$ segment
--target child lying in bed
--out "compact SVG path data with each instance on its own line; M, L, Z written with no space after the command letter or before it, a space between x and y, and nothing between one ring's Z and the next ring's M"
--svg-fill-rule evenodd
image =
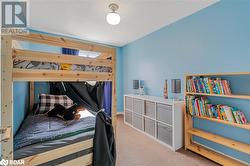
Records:
M86 109L81 105L75 104L69 108L67 109L63 106L59 104L55 104L54 106L55 106L54 108L46 113L48 117L57 117L61 118L66 121L75 120L79 120L81 118L80 111L84 111Z

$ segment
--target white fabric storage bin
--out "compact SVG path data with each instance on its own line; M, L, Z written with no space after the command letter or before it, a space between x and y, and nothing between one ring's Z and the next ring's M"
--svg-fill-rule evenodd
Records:
M135 112L140 114L144 114L144 101L139 99L133 99L133 112Z
M127 109L132 110L133 106L133 99L130 97L125 97L125 109Z
M153 136L155 136L155 120L150 119L145 117L144 120L144 128L145 132Z
M172 127L166 125L162 123L158 122L157 125L157 138L162 141L171 146L172 146Z
M135 113L133 113L132 123L135 128L142 130L144 130L143 127L143 119L142 115L139 115Z
M164 104L161 104L157 103L157 111L156 109L157 120L161 121L162 122L166 123L170 125L172 125L172 106Z
M132 125L132 112L127 110L125 110L125 121L130 124Z
M155 103L154 102L146 101L145 104L145 115L151 117L151 118L155 118Z

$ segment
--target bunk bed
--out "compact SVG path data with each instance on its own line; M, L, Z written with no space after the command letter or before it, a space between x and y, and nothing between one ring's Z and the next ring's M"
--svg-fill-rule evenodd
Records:
M1 117L2 148L1 150L3 159L12 161L14 152L13 141L13 81L26 81L30 82L30 108L32 108L34 101L34 82L40 81L47 82L60 82L101 81L112 81L112 125L115 132L116 126L116 82L115 84L116 61L115 48L103 45L71 39L67 38L34 33L31 33L23 35L8 35L0 37L2 41L1 50L1 67L2 71L1 76L1 110L2 108ZM88 131L88 133L82 133L82 137L71 138L77 140L54 148L49 148L36 153L27 157L27 156L18 159L24 159L25 165L42 165L62 158L85 150L85 152L77 155L77 156L64 161L62 165L76 165L82 163L79 165L91 165L92 161L92 152L88 150L93 147L93 131ZM87 58L76 56L62 54L58 54L46 52L41 52L17 49L13 47L13 41L22 41L74 49L98 52L102 54L96 58ZM56 69L26 68L17 68L14 62L19 60L22 61L28 61L43 62L59 64L67 64L82 65L90 67L94 66L107 68L111 70L97 70L91 71L87 70L83 71L78 70L74 71ZM26 148L27 152L31 149ZM49 144L54 142L48 142Z

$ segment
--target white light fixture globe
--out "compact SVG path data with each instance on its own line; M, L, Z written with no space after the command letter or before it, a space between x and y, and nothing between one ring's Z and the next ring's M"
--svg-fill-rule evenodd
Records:
M112 13L108 13L106 17L107 22L112 25L116 25L120 23L120 18L119 14L111 12Z
M117 11L119 7L117 4L111 3L109 6L109 8L113 11L109 13L108 13L106 17L107 22L112 25L116 25L120 23L120 15L116 13L116 9Z

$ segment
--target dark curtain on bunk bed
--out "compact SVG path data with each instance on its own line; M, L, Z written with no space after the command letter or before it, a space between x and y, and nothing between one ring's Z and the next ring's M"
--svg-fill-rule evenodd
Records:
M109 117L111 117L111 113L112 101L112 82L105 82L104 85L104 96L103 107L106 113Z
M96 118L95 133L94 137L93 154L93 166L115 166L116 160L116 148L111 118L111 112L112 90L112 82L98 82L93 86L85 82L58 82L56 83L51 83L51 93L58 94L65 94L69 97L75 102L84 105L88 109L93 111L97 113ZM80 51L72 49L64 48L62 50L62 54L78 55ZM105 112L98 110L104 108Z

